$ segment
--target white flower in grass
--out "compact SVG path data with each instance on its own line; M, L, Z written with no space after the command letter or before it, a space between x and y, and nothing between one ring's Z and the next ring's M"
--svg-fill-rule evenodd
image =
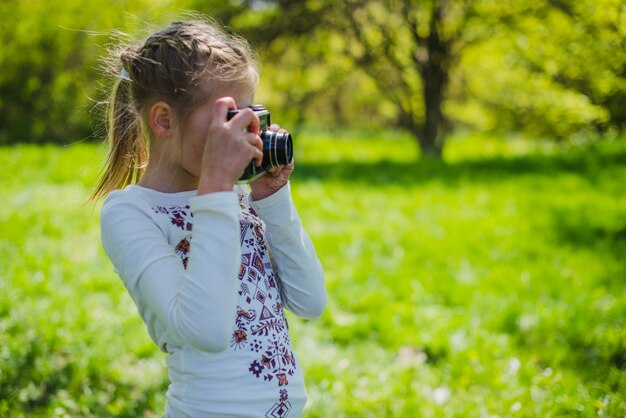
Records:
M521 363L519 359L514 357L508 362L507 369L508 374L512 375L516 375L520 369L521 367Z
M438 405L442 405L450 400L451 394L451 390L447 387L443 386L435 389L432 394L434 402Z

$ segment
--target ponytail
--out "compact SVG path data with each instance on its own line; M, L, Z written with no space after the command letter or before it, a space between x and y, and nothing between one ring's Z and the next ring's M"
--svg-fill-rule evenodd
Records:
M90 200L97 200L114 190L123 188L131 183L135 183L140 179L148 160L148 151L142 127L140 118L134 105L131 91L132 81L125 77L121 77L116 82L109 101L107 120L109 149L104 171Z

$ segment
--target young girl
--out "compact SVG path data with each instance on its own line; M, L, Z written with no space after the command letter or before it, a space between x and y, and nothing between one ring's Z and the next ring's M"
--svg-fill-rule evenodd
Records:
M166 353L170 384L167 394L166 417L299 417L307 399L300 363L293 350L283 307L306 319L320 316L326 304L322 267L303 228L291 198L289 180L293 165L272 168L248 187L236 184L244 169L253 159L259 165L262 157L258 118L250 108L259 75L246 42L228 35L209 22L176 22L147 38L143 43L117 51L117 78L110 101L108 126L110 151L105 172L93 196L107 196L101 215L102 245L133 299L153 341ZM227 121L228 109L244 109Z

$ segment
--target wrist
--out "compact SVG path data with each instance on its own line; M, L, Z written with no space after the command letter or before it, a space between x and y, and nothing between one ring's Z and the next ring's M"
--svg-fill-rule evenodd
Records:
M201 195L211 193L221 192L228 191L232 191L234 185L231 181L224 179L220 179L213 176L202 176L199 181L197 191L197 195Z
M262 200L274 194L277 190L267 188L263 188L259 190L259 188L252 188L251 186L251 196L253 201L257 201Z
M251 189L250 194L253 201L258 201L262 200L271 196L277 192L284 187L286 183L285 184L269 185L263 184L259 184L251 183Z

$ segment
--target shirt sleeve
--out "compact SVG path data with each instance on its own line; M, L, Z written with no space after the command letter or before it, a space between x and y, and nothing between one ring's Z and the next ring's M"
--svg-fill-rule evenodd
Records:
M282 293L284 305L293 313L304 318L313 318L318 317L323 313L327 300L324 279L323 267L316 255L312 241L302 227L301 221L291 197L290 187L289 183L274 194L262 200L250 202L251 206L261 217L266 225L266 235L282 286Z
M223 192L194 197L189 201L194 220L187 270L168 242L164 233L140 204L125 199L103 206L101 217L102 246L134 299L139 300L164 324L170 336L178 342L202 351L223 351L228 345L235 319L237 296L237 278L241 257L239 238L238 201L235 192Z

